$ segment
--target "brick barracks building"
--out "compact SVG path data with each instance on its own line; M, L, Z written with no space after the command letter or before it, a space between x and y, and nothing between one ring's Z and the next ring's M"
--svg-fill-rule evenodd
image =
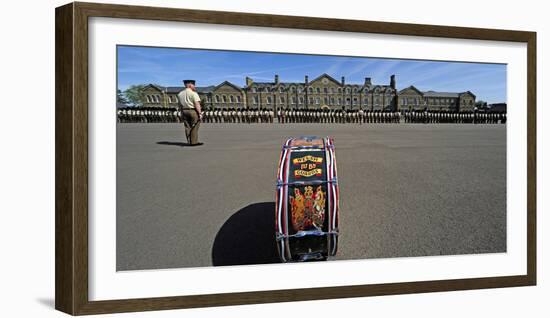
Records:
M371 111L399 111L403 112L417 110L456 112L470 112L474 110L476 96L469 91L463 92L448 92L420 91L412 85L397 92L395 74L390 77L389 85L379 85L371 83L371 78L367 77L362 84L346 83L344 76L338 81L327 74L323 74L311 81L306 75L303 82L281 82L278 75L274 76L273 82L256 82L246 76L246 87L240 87L226 80L217 86L197 87L197 91L201 98L203 107L212 109L219 108L263 108L276 110L281 109L339 109L354 110L361 109ZM145 99L143 107L178 107L177 95L184 87L165 87L153 84L148 84L144 91Z

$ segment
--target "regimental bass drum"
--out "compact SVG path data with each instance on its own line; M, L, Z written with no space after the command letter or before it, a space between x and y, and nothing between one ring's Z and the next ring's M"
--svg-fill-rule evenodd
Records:
M338 225L339 203L339 193L334 145L332 139L309 136L295 138L290 138L284 144L281 152L277 174L275 229L275 236L280 259L284 262L296 262L320 260L325 260L336 255L339 230Z

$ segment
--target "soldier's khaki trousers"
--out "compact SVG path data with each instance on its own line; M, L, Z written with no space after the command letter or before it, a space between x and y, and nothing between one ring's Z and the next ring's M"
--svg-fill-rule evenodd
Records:
M198 143L198 132L200 124L198 113L193 109L186 109L182 111L182 117L185 127L185 131L187 140L190 144L194 144Z

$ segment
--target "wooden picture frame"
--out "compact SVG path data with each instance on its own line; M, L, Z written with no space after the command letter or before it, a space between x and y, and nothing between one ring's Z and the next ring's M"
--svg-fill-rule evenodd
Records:
M56 8L56 82L55 86L56 102L56 155L55 284L55 306L57 310L76 315L233 305L401 294L536 285L536 33L532 32L411 24L258 14L194 10L75 2ZM89 17L101 17L188 22L278 28L287 28L416 36L520 42L527 44L527 195L527 275L382 284L231 293L133 299L117 299L101 301L90 301L88 295L89 278L88 273L88 78L88 21Z

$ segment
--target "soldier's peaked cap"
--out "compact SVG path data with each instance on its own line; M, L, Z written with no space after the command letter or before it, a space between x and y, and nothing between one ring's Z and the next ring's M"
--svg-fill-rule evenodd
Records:
M195 80L187 79L185 80L183 80L184 85L191 84L195 85L196 81L195 83Z

